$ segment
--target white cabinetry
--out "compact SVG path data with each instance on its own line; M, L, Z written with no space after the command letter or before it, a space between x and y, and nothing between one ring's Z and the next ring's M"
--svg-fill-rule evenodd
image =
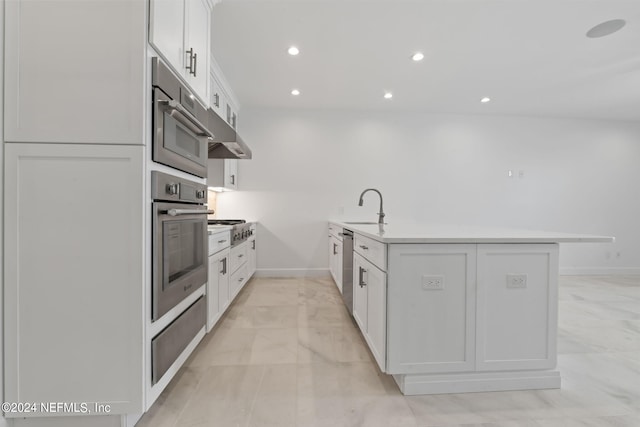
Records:
M114 2L52 1L41 2L12 0L2 3L5 8L4 107L4 140L8 142L51 142L60 143L138 145L144 144L145 106L147 99L143 90L146 46L145 35L146 7L143 1Z
M257 266L257 260L256 253L257 255L256 238L256 225L254 222L251 226L251 235L248 241L248 250L247 248L248 255L247 268L247 272L249 279L255 273Z
M237 128L238 112L239 107L234 94L229 85L220 67L213 57L211 57L211 74L210 78L211 90L211 97L210 102L211 106L216 113L231 126L235 129Z
M553 370L556 364L558 245L553 243L523 244L390 244L388 260L387 345L387 372L392 374L405 394L550 388L559 386L559 374Z
M238 189L238 159L208 159L208 169L207 186L211 188L215 191L236 190Z
M477 313L476 330L476 366L479 371L487 371L525 369L550 369L556 366L556 349L558 274L558 246L551 244L510 245L506 244L478 245Z
M353 271L353 315L378 365L384 373L386 369L387 311L387 280L386 273L363 256L361 248L355 247Z
M342 287L343 251L343 239L341 235L343 229L329 223L329 242L328 246L329 264L329 269L332 277L341 294L343 291Z
M230 240L230 235L228 230L209 235L209 258L208 271L207 294L208 307L207 314L207 333L213 328L229 305L229 258L230 252L228 248Z
M229 285L230 293L230 298L233 300L242 288L248 279L247 262L247 253L248 245L246 241L236 246L231 249L229 262L231 274Z
M149 41L156 48L158 52L186 82L205 105L209 106L209 61L211 6L210 0L150 0L150 12Z
M389 263L388 326L389 336L387 373L461 372L474 369L475 305L476 250L475 245L453 244L391 244L389 248Z
M5 400L13 402L93 402L111 404L111 414L142 413L143 382L144 310L143 293L145 196L144 198L143 146L59 144L5 144L5 241L4 278Z

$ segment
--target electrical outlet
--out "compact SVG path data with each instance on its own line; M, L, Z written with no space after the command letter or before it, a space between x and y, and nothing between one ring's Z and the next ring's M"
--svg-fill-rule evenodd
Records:
M507 274L507 287L510 288L526 288L527 286L527 275L525 274Z
M422 288L425 290L442 290L444 287L444 276L440 276L422 275Z

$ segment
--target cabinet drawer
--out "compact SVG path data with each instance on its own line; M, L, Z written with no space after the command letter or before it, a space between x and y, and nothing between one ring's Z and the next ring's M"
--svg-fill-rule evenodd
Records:
M385 271L387 266L386 248L385 244L366 237L358 234L354 234L354 251L358 253L382 270Z
M229 285L230 299L233 300L247 281L248 277L247 266L243 265L235 272L231 276L229 280Z
M208 235L208 241L209 247L208 254L212 255L225 248L230 246L230 231L226 231L216 232Z
M248 244L244 243L231 249L229 263L229 270L232 274L242 265L246 262L247 258L247 245Z
M207 310L206 302L204 297L201 297L166 328L151 340L152 366L152 384L156 384L171 366L201 329L205 326Z
M329 234L333 236L337 239L341 241L343 240L343 236L341 234L343 231L342 227L330 223L329 226Z

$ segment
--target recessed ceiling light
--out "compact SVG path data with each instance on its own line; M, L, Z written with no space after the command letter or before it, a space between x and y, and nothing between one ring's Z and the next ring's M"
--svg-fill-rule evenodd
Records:
M391 99L393 96L394 95L390 92L385 92L384 97L386 99Z
M299 54L299 49L297 47L293 46L292 46L288 49L288 53L293 56L295 56Z
M416 52L412 57L412 60L416 62L418 62L424 59L424 54L420 52Z
M300 95L300 91L297 89L293 89L291 92L292 95L296 96Z
M616 32L623 28L626 24L626 21L621 19L615 19L600 23L589 30L586 34L587 37L592 38L597 38L607 36Z
M484 97L479 101L482 103L487 103L491 101L492 100L488 97Z

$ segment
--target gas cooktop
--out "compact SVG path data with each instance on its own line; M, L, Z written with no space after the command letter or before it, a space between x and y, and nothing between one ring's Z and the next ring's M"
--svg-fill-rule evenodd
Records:
M253 230L251 230L251 225L247 224L245 220L235 219L211 219L207 221L209 225L226 225L232 227L231 232L231 247L235 246L247 240L253 234Z
M207 224L214 225L231 225L242 224L246 223L246 220L238 219L209 219Z

